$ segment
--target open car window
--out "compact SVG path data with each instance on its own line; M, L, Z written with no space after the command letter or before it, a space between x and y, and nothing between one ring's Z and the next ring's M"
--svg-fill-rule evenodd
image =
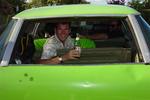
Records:
M76 60L72 60L64 62L64 64L95 64L116 63L122 63L143 62L143 59L139 51L133 38L132 27L131 28L128 21L127 23L127 18L125 17L111 17L113 18L104 17L102 18L76 18L74 19L70 18L66 18L62 19L62 18L57 19L33 20L28 20L24 21L24 23L19 34L13 53L11 57L10 64L37 64L37 60L41 58L42 50L43 52L43 47L46 42L48 38L52 37L55 33L55 31L54 27L56 23L65 21L70 23L71 28L71 32L70 35L73 40L75 40L77 32L78 33L80 34L80 45L82 49L81 50L81 56L80 58ZM66 53L69 49L58 49L57 52L57 56L61 56Z

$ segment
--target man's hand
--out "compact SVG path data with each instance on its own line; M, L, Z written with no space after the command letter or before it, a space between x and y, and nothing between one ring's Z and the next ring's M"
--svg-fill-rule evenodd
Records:
M79 51L72 49L74 50L70 50L69 52L62 56L63 61L70 60L74 60L79 58L80 56L80 55Z
M72 60L78 59L80 56L80 55L79 51L72 49L74 50L70 50L69 52L62 56L62 59L63 61ZM50 59L42 59L38 60L37 64L38 63L43 64L58 64L62 62L59 61L59 57L54 57Z
M50 64L59 64L60 63L59 58L60 57L53 57L52 59L51 57Z

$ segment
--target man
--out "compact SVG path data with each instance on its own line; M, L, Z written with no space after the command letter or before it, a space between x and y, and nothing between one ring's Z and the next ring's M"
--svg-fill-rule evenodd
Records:
M55 27L55 35L51 36L53 37L48 38L45 44L44 43L43 52L41 58L38 63L43 64L58 64L64 62L68 60L73 60L79 58L80 56L79 52L73 49L74 47L74 43L70 36L69 35L70 31L70 27L69 23L64 22L62 23L57 23ZM61 57L57 56L57 50L60 49L66 49L64 48L69 49L71 50L62 56Z
M112 21L109 26L109 30L107 36L108 34L108 38L112 39L113 38L119 38L124 36L124 35L121 28L121 22L117 21Z

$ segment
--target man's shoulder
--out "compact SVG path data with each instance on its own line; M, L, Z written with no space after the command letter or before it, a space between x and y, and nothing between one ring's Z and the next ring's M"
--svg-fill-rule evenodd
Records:
M50 36L52 37L47 38L47 41L52 41L56 40L55 36Z
M48 37L45 44L51 44L56 42L57 40L55 36L51 36L49 39Z

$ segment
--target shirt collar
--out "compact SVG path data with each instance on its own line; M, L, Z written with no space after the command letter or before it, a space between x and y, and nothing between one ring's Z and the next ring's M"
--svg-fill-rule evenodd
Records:
M59 39L56 34L53 36L57 39L56 40L62 43ZM70 35L69 35L65 41L64 43L66 44L67 41L71 38Z

